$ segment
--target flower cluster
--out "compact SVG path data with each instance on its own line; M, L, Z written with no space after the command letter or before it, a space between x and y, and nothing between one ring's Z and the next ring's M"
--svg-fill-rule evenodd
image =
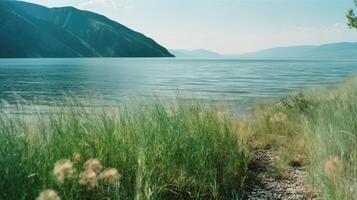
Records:
M342 162L339 157L335 156L325 162L324 170L327 175L330 176L336 175L336 173L342 169Z
M66 159L64 160L60 160L56 162L53 171L53 173L58 184L63 184L66 179L70 179L74 178L75 170L73 167L73 163L70 160Z
M103 167L98 159L90 159L84 163L84 171L80 174L80 178L79 183L82 185L88 186L90 188L94 188L99 184L97 183L101 181L103 182L110 185L114 185L118 184L120 176L117 170L113 168L108 168L103 171Z
M103 167L98 159L91 159L87 160L84 164L84 169L89 170L91 170L95 172L96 173L100 173L102 171Z
M79 153L75 153L73 157L74 161L78 162L81 161L81 155Z
M120 178L120 176L116 169L112 168L110 168L105 170L98 176L99 180L101 180L110 185L114 185L118 183L118 181Z
M282 122L286 120L287 120L287 115L281 112L277 112L279 113L273 114L275 115L271 117L270 120L274 122Z
M85 162L83 166L83 170L78 176L77 171L74 167L74 165L71 160L64 159L56 162L54 166L53 173L56 182L60 185L64 184L67 180L78 181L79 184L85 186L90 189L94 189L101 183L105 184L109 186L114 186L119 184L120 175L117 170L118 169L113 168L103 169L102 165L98 159L90 159ZM37 199L38 200L61 200L58 194L53 190L48 189L41 192ZM81 156L79 154L75 154L74 159L77 162L81 160Z
M60 200L62 199L58 196L57 192L56 192L53 190L45 190L41 192L39 196L38 196L36 200Z
M82 185L88 186L90 188L95 188L97 185L97 173L90 169L87 169L81 173L80 176L79 183Z

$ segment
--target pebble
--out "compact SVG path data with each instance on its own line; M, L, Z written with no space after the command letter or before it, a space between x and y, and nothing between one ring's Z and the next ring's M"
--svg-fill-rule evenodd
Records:
M303 167L291 167L288 169L288 173L287 177L283 178L278 178L271 174L271 170L275 161L276 156L272 152L268 150L262 149L258 149L253 154L253 159L257 166L252 170L257 179L258 183L248 192L244 199L247 200L313 200L317 199L316 195L312 194L307 191L305 183L306 173Z

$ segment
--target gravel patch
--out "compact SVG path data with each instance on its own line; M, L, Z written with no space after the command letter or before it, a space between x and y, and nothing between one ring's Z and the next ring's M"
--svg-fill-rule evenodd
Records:
M258 149L253 154L253 159L254 165L251 170L257 180L255 185L247 194L244 199L249 200L309 200L313 200L317 199L315 195L307 191L305 183L306 173L303 167L291 167L288 169L288 173L286 177L280 178L274 176L272 172L274 163L276 159L276 157L271 151L263 149Z

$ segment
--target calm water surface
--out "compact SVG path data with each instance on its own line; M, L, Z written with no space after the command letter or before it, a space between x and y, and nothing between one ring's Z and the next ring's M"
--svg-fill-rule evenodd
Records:
M108 103L117 101L129 96L153 96L175 97L175 96L206 99L227 100L242 102L250 102L262 99L278 98L296 90L318 86L325 86L357 73L357 60L242 60L175 59L101 59L0 59L0 99L2 105L22 101L36 101L42 103L52 103L63 99L65 94L71 94L82 97L91 96L98 102L104 102Z

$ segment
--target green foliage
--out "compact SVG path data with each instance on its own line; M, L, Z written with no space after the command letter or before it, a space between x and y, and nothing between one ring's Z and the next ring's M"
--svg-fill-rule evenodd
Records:
M62 199L195 199L207 199L238 198L246 185L248 175L249 153L244 137L244 133L229 114L222 113L215 109L195 103L167 103L157 101L150 103L139 103L128 106L106 109L95 109L85 108L76 103L58 110L53 109L50 115L41 114L36 117L29 117L24 114L7 116L2 113L0 117L0 199L35 199L42 190L49 189L55 190ZM72 162L78 176L83 169L83 163L92 157L100 160L103 166L117 169L121 175L120 184L115 186L110 186L99 183L97 187L91 188L79 184L78 178L67 179L62 185L57 183L53 173L53 169L56 162L63 159L68 159Z
M347 13L346 17L347 17L348 20L347 25L351 28L357 28L357 17L356 17L354 12L353 9L350 9ZM356 6L357 6L357 0L354 1Z
M285 99L280 103L276 105L264 107L256 113L256 120L255 125L258 139L262 144L270 146L277 151L280 159L276 166L281 170L281 173L291 165L298 163L301 165L305 165L309 173L310 182L321 199L330 200L351 199L357 199L357 192L356 188L357 178L357 86L357 79L356 78L333 88L307 91L292 96ZM276 113L283 113L287 116L285 121L277 121L272 120Z

